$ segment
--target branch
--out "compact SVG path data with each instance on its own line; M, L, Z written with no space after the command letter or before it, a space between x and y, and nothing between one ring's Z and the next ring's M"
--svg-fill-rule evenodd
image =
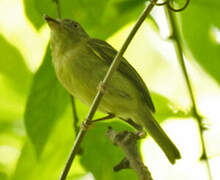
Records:
M79 131L78 121L79 123L79 117L78 119L76 108L75 101L74 97L70 94L70 98L72 107L73 119L74 120L73 125L74 129L76 133L77 135Z
M143 163L141 159L141 155L138 153L137 144L137 140L140 139L138 135L131 132L125 131L120 132L118 133L110 127L109 128L107 132L107 136L113 143L121 148L124 152L126 156L114 169L116 171L118 171L122 169L130 168L134 169L140 180L153 180L151 176L151 174L148 169Z
M61 18L61 14L60 1L58 0L53 0L56 4L57 10L57 14L58 18L62 19Z
M155 3L151 1L141 14L133 28L127 38L122 47L115 57L104 79L101 83L101 85L93 101L88 114L83 122L79 132L74 143L71 153L68 159L64 169L60 178L60 180L65 180L68 173L70 169L72 163L79 149L79 147L87 131L87 128L95 113L103 96L108 83L111 79L112 76L114 72L117 68L122 58L121 58L137 31L140 27L143 22L152 9L154 7Z
M192 104L192 110L193 116L198 124L198 128L200 136L200 138L202 149L202 154L200 159L203 160L205 160L209 177L210 180L212 180L212 177L209 163L206 149L205 144L204 136L203 133L206 129L203 125L203 117L199 114L198 109L196 103L195 97L192 86L186 67L184 60L183 51L181 45L180 40L178 37L178 30L175 20L175 18L172 12L173 11L168 8L166 8L166 13L170 31L171 31L170 38L173 42L175 48L176 54L178 60L184 76L188 90L189 94Z

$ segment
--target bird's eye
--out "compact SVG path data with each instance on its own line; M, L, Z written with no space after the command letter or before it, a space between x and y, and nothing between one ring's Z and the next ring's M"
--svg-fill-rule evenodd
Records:
M73 27L74 25L74 28L78 28L78 24L74 23Z

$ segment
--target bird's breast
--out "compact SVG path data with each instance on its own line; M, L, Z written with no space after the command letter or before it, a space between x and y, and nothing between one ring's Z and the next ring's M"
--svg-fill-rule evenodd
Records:
M57 55L55 59L53 59L53 62L57 76L62 85L66 88L68 92L78 98L82 101L87 104L90 104L96 93L98 84L103 77L107 70L107 67L106 67L100 62L96 58L93 53L84 47L79 46L77 47L72 49L62 54Z
M90 50L85 48L75 49L68 51L57 59L56 59L54 64L56 71L57 76L59 80L66 90L75 97L80 100L84 103L90 105L92 102L97 92L97 88L100 82L104 77L109 67L109 66L100 59ZM113 76L111 82L109 83L102 101L99 107L100 110L104 112L111 112L122 117L129 117L131 109L135 109L137 102L136 93L136 87L123 75L120 72L116 71Z

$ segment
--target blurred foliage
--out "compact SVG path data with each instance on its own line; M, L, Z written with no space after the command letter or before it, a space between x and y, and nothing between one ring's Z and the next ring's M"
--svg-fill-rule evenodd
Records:
M106 138L105 134L107 130L108 126L110 126L119 131L120 130L128 129L132 130L132 128L126 127L127 125L123 123L120 123L118 119L117 122L105 123L97 123L88 131L87 138L86 137L82 144L83 152L83 153L80 159L82 164L87 171L92 172L96 180L97 179L107 180L118 179L122 179L135 180L138 178L137 177L133 170L130 169L121 171L117 173L113 173L113 167L119 163L123 158L124 154L121 149L113 145L108 138Z
M59 117L53 127L53 131L50 131L50 136L43 142L47 142L44 149L41 154L41 156L36 156L35 146L33 146L31 141L27 139L21 153L19 160L18 160L16 169L12 179L15 180L23 179L40 180L38 179L45 180L51 180L58 179L72 146L75 137L74 134L73 129L72 110L70 104L65 109L64 113ZM80 166L76 159L75 165L71 171L76 175L83 175L85 174L84 170ZM39 129L39 132L37 136L45 133Z
M22 141L24 133L23 121L23 113L25 109L25 102L28 95L31 81L33 75L32 74L27 67L23 58L19 51L2 36L0 34L0 47L1 51L0 70L0 131L0 147L4 148L7 150L9 149L11 153L15 153L16 149L20 149L20 141ZM6 166L1 160L0 165L0 179L4 180L8 179L8 174L10 174L13 166L13 162L11 162L9 157L9 162ZM10 155L10 157L14 157L14 155Z
M32 78L32 73L28 69L21 55L18 50L14 47L1 36L0 37L0 47L1 51L0 70L0 79L1 83L0 90L0 115L1 113L0 120L0 133L3 131L12 131L13 126L17 126L18 122L13 122L11 121L22 119L22 115L24 108L25 99L28 95L30 83ZM10 66L7 65L10 64Z
M58 81L55 74L51 59L51 52L48 48L42 65L36 73L34 77L32 86L29 98L27 103L25 115L25 125L27 129L28 134L34 144L38 154L41 153L42 148L47 140L48 135L53 127L55 122L63 113L66 107L69 98L68 94L61 85Z
M60 1L61 13L63 18L71 18L76 20L80 22L89 33L92 36L98 37L104 39L105 39L111 35L120 28L130 22L136 19L136 18L144 7L144 0L109 0L105 1L95 0L84 0L76 1L68 0ZM24 0L25 6L25 10L28 17L36 28L40 28L44 23L44 21L42 17L45 13L53 17L57 17L57 11L56 7L55 0Z
M5 80L5 83L17 92L22 94L23 95L28 93L29 83L30 85L32 74L28 69L23 59L23 58L16 48L11 45L1 36L0 37L1 56L0 67L0 72L2 75L7 77L7 80ZM10 66L7 65L10 64Z
M0 35L0 47L1 51L0 70L0 115L0 145L10 145L22 150L16 165L10 168L0 164L0 180L8 179L8 174L12 173L14 167L15 171L12 177L13 180L26 179L36 180L39 179L44 180L57 179L61 172L72 146L75 136L73 129L73 124L70 97L57 80L52 66L50 49L48 48L42 64L38 71L33 75L27 67L24 60L19 51ZM220 25L219 14L218 10L220 6L219 0L210 0L209 2L204 0L193 0L185 11L178 14L178 20L180 35L184 46L202 67L214 77L218 81L220 81L220 76L218 68L220 65L219 56L220 48L219 43L216 38L216 27L219 33ZM65 0L61 0L61 7L62 17L75 19L81 23L90 34L95 37L105 39L123 27L123 26L136 19L145 5L145 0L109 0L105 1L95 0L83 0L77 1ZM123 158L123 154L119 148L113 146L104 135L109 125L118 130L125 129L131 129L130 127L121 122L109 121L112 123L97 123L89 131L82 145L83 153L81 157L76 159L70 173L69 179L76 179L91 171L96 179L108 180L113 179L136 179L134 172L130 170L125 170L118 173L113 173L112 168L116 164ZM56 4L51 0L24 0L25 12L28 18L37 30L45 23L42 17L44 13L56 18ZM177 109L167 98L159 94L152 92L152 96L156 109L155 115L160 123L170 117L186 117L190 114L185 114L181 109ZM80 119L84 118L89 108L77 101L77 105ZM13 143L8 142L2 140L2 136L7 136L11 135ZM24 118L28 139L26 138L23 125ZM104 115L98 112L96 118ZM23 118L24 109L26 111Z
M190 2L190 3L187 9L179 14L179 21L180 26L179 26L181 34L180 38L182 39L186 46L184 47L189 50L190 54L194 57L197 62L200 63L203 68L219 82L220 82L220 74L219 67L220 63L219 59L220 45L220 19L219 15L220 1L218 0L212 0L208 1L204 0L194 0Z

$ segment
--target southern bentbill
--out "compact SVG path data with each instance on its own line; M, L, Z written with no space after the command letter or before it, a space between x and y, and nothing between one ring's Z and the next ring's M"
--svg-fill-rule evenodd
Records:
M98 39L94 39L89 36L78 22L68 19L54 19L48 16L44 16L51 30L51 39L52 59L58 79L67 91L87 105L91 104L97 92L97 87L100 81L102 80L106 73L117 52L113 47L106 42ZM105 113L110 113L122 118L126 119L130 118L138 124L142 125L162 149L171 163L174 164L176 159L180 159L180 154L178 150L151 114L155 111L148 89L145 84L134 68L123 58L117 70L114 74L108 86L105 94L98 109L99 110Z

